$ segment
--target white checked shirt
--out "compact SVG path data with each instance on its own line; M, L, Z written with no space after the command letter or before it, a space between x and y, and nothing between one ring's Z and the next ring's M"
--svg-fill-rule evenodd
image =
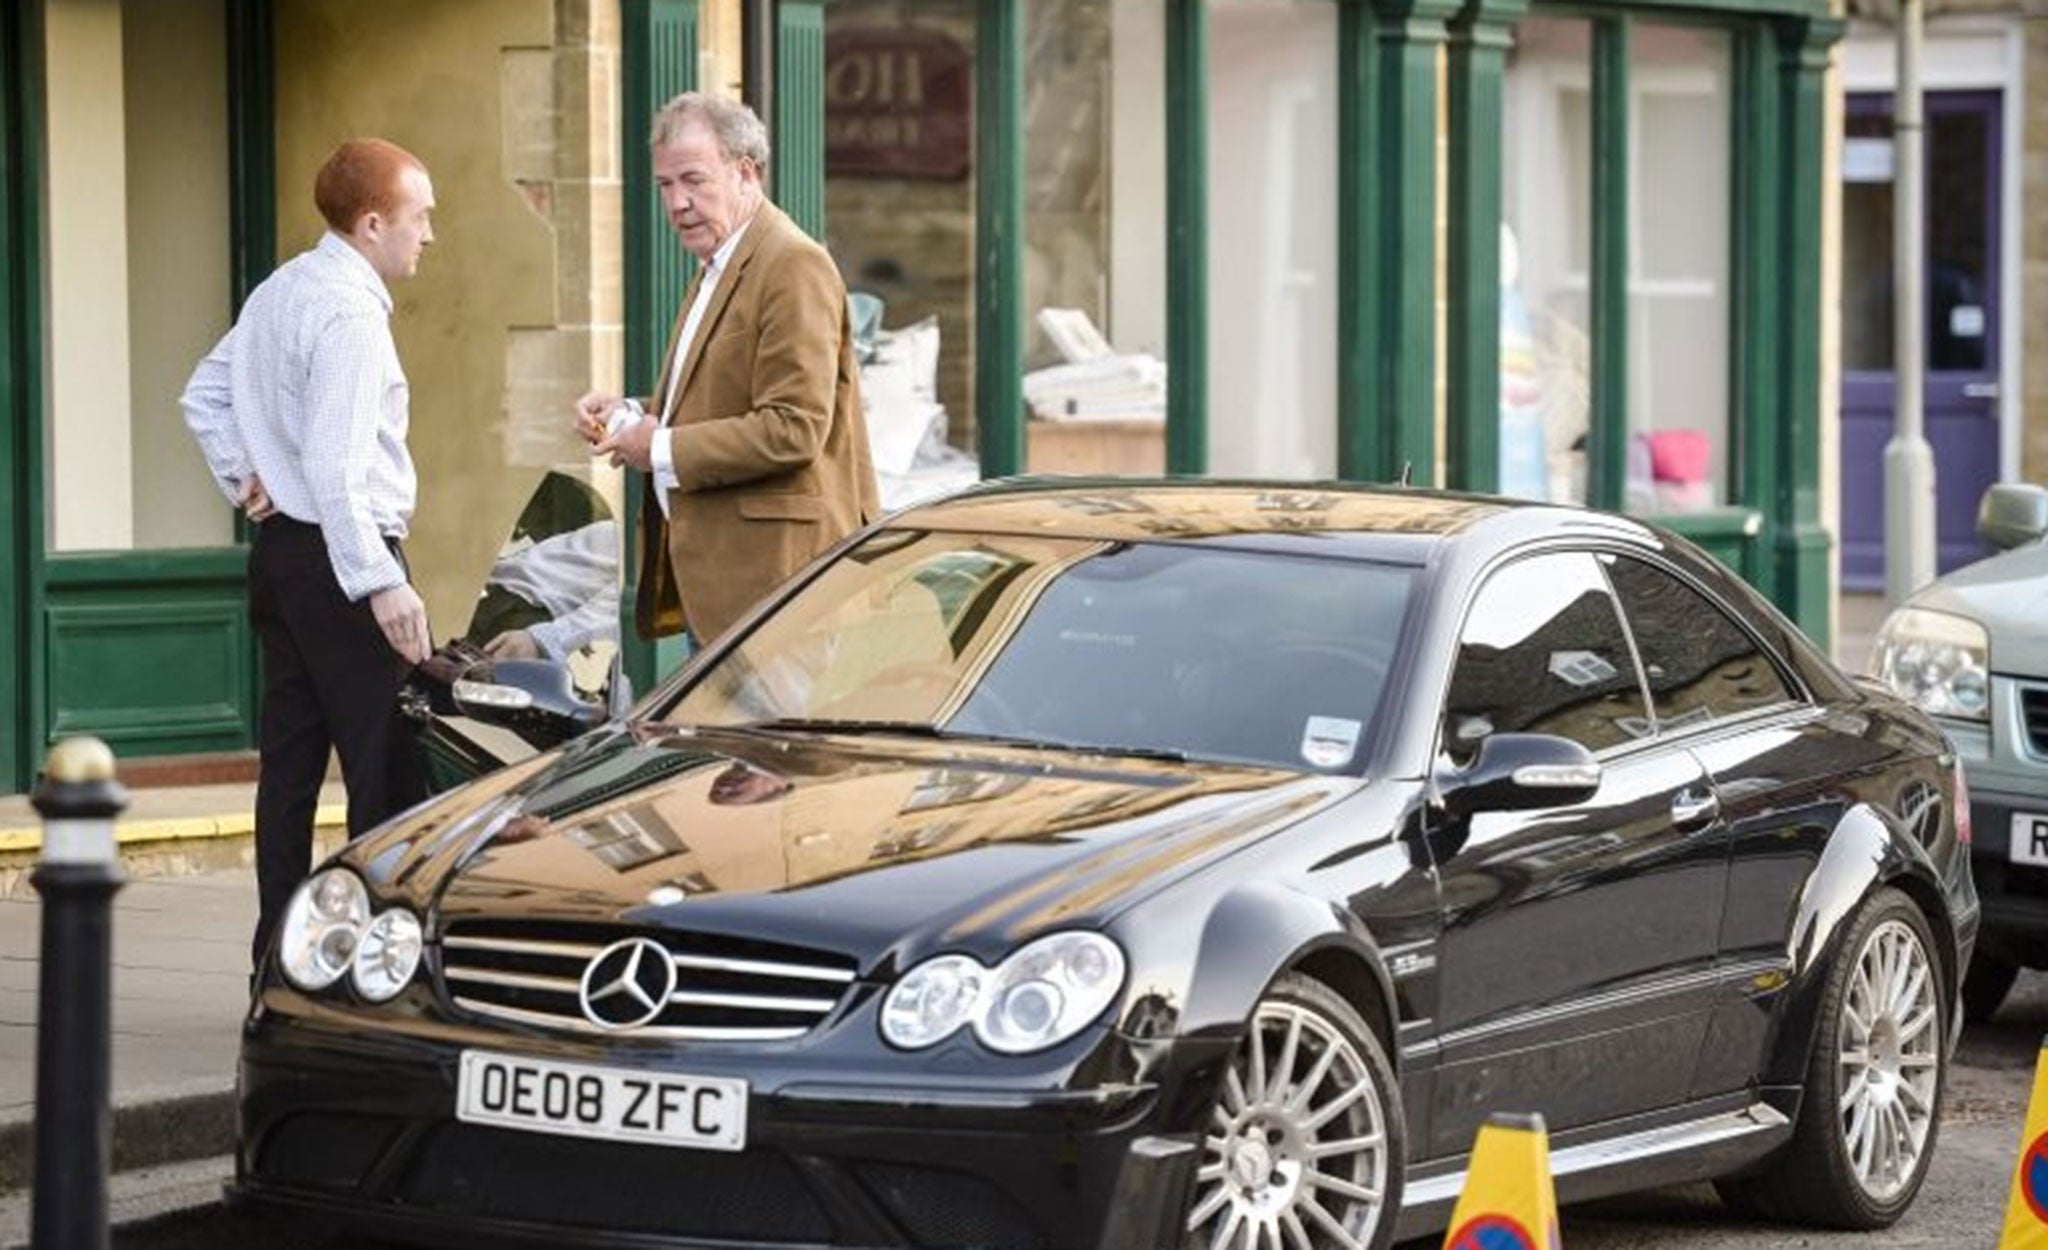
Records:
M672 411L678 401L682 368L719 280L751 222L750 218L735 231L715 250L706 268L677 340L667 386L663 393L666 408L658 415L661 426L666 429ZM657 436L652 441L650 452L656 498L665 518L670 514L670 492L680 484L674 469L672 442L667 437Z
M405 442L409 426L408 389L388 327L392 300L380 275L354 247L330 231L316 246L282 265L252 292L233 328L198 365L181 399L187 421L221 490L237 504L251 472L258 474L279 513L321 527L336 579L351 601L407 582L406 574L384 541L405 536L417 494L417 477Z

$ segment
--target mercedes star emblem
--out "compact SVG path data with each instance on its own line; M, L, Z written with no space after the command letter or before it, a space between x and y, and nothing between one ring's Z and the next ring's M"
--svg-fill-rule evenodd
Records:
M632 937L611 944L593 958L581 977L579 995L584 1015L594 1024L609 1031L645 1026L659 1016L676 988L676 971L669 952L659 943L647 937Z

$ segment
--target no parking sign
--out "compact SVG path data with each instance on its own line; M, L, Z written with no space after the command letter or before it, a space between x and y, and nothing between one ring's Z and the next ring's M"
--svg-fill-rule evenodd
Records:
M2023 1147L2015 1167L2010 1196L1998 1250L2048 1250L2048 1087L2048 1041L2044 1041L2044 1049L2039 1060L2021 1141Z
M1536 1244L1529 1232L1514 1220L1498 1215L1483 1215L1454 1230L1446 1243L1445 1250L1537 1250Z
M1443 1250L1560 1250L1555 1195L1550 1169L1546 1129L1540 1116L1494 1115L1476 1136L1467 1177L1452 1218Z

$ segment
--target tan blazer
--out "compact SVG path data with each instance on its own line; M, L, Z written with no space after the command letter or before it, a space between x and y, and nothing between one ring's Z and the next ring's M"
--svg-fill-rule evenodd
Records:
M653 411L667 411L677 484L666 521L653 495L652 474L646 476L636 623L642 636L673 634L688 626L701 642L711 641L812 558L879 513L877 488L861 404L845 287L830 256L772 204L764 204L748 226L718 283L682 365L675 396L666 394L677 335L698 290L695 282L681 300Z

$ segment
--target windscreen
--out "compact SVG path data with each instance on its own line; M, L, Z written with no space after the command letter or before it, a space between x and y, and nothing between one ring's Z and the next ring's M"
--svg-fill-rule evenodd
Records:
M699 677L665 716L671 723L725 725L816 721L1014 739L1053 746L1174 753L1194 758L1330 771L1352 770L1367 745L1409 598L1413 571L1404 567L1204 546L898 530L879 533L845 554Z

